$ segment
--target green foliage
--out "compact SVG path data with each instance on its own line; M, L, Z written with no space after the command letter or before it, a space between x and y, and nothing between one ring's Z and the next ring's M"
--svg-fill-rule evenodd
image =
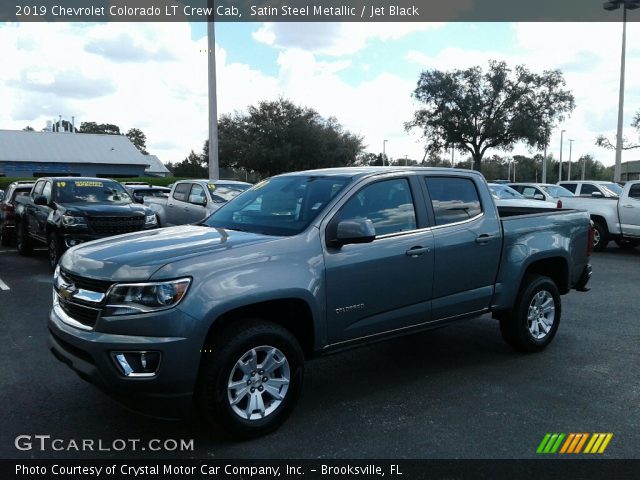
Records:
M208 166L203 155L198 155L192 150L188 156L181 162L179 162L172 166L173 170L172 173L176 176L192 178L208 178Z
M256 106L249 106L246 114L237 112L231 115L224 115L220 118L218 130L220 166L254 172L264 177L290 171L328 167L353 165L363 148L362 138L344 130L335 118L324 119L313 109L298 106L285 99L274 101L262 101Z
M121 134L120 129L117 125L111 124L98 124L95 122L82 122L78 131L79 133L102 134L119 135Z
M524 142L532 147L541 147L548 143L551 129L556 122L560 121L575 108L574 97L565 87L565 81L560 71L554 70L537 74L520 65L511 70L505 62L490 61L486 73L478 66L462 70L443 71L435 70L423 71L413 95L423 106L415 112L413 119L405 125L407 130L420 128L427 142L426 147L427 152L438 153L453 146L461 152L472 155L475 170L480 170L482 158L488 149L509 150L518 142Z
M131 141L142 154L147 155L149 154L146 150L146 136L140 129L136 128L131 128L126 134L127 138Z

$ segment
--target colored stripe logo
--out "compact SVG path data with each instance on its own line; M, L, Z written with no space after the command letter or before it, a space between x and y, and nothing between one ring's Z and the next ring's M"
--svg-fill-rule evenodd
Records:
M578 454L582 453L587 454L603 454L613 437L613 433L571 433L567 434L563 433L547 433L543 438L536 451L537 454Z

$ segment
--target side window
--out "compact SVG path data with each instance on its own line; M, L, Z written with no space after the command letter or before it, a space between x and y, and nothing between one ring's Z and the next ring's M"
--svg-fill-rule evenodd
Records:
M32 198L34 198L42 194L42 192L44 185L45 182L44 181L41 181L37 182L32 192Z
M473 181L467 178L441 177L425 177L435 216L436 225L445 225L470 219L479 215L482 211L478 193Z
M640 200L640 184L635 184L630 187L629 193L629 197Z
M587 184L582 184L580 192L580 196L591 196L593 192L600 192L600 191L595 185L586 183Z
M49 200L51 200L51 195L52 187L51 182L49 182L47 181L44 185L44 187L42 191L42 195L46 197Z
M533 198L536 193L540 193L533 187L524 187L521 192L525 197L529 198Z
M174 190L173 197L173 198L180 201L187 201L187 193L189 189L190 184L188 183L182 183L177 185L176 186Z
M562 183L561 186L565 188L575 194L576 192L577 184L573 183Z
M365 187L352 197L341 209L341 219L346 220L360 218L370 219L374 225L377 236L416 229L416 217L414 205L408 179L394 179L374 183Z
M193 184L190 192L188 201L193 204L200 205L204 205L206 202L204 187L198 184Z

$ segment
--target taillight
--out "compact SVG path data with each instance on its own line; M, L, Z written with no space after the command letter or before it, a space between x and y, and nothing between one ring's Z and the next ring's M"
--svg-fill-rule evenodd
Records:
M588 235L587 256L591 256L592 252L593 252L594 236L595 229L594 226L593 221L590 221Z
M563 208L563 205L561 200L559 199L558 198L557 204L557 208L559 209Z

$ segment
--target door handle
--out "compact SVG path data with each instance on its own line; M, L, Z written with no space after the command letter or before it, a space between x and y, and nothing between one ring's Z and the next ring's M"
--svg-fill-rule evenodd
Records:
M417 246L411 248L404 253L408 256L415 257L422 255L422 254L430 252L430 247L423 247Z
M633 208L634 206L635 205L628 204L624 204L623 207L626 208Z
M497 236L488 234L480 234L475 240L476 243L483 244L487 243L495 238L497 238Z

